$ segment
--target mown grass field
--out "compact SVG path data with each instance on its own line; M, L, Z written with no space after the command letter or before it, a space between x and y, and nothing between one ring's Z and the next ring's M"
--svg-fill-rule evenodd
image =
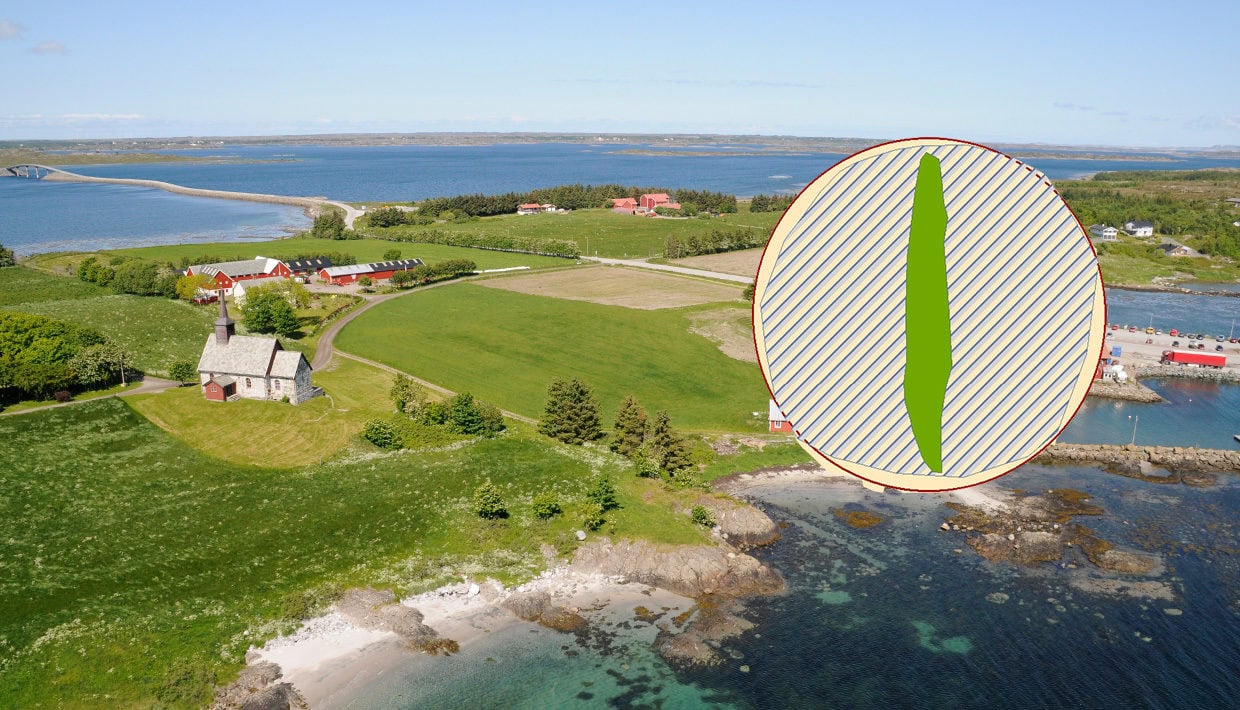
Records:
M362 231L376 235L415 234L420 230L475 234L480 233L536 238L564 239L577 242L583 254L614 258L643 258L661 256L668 236L683 240L692 235L702 235L714 230L729 231L742 228L752 229L766 236L775 224L781 213L736 213L708 219L671 219L649 218L614 213L604 209L590 209L558 214L510 215L483 218L473 222L436 224L425 226L403 226L379 229L368 227Z
M150 424L121 400L106 400L0 419L0 546L0 697L6 707L200 707L207 704L213 684L227 682L242 663L246 648L287 629L331 589L362 584L404 591L419 590L468 575L479 579L489 574L509 582L529 578L544 566L537 546L547 541L565 552L573 548L588 486L600 474L617 477L623 509L609 513L604 532L619 537L645 537L671 543L706 541L705 533L682 511L686 495L633 475L629 465L606 451L556 445L524 432L449 450L386 455L303 469L273 469L242 466L206 456ZM468 509L472 490L487 478L500 486L512 517L498 522L483 522ZM544 523L531 514L532 495L554 489L561 498L565 514Z
M273 258L289 258L301 254L339 252L354 255L359 263L381 261L385 250L400 249L403 258L420 258L428 264L454 259L470 259L482 269L528 266L532 268L561 267L575 263L568 259L428 244L396 243L377 239L335 240L292 238L258 242L228 242L155 246L100 252L103 256L118 254L177 263L184 257L193 259L202 256L214 256L229 259L234 257L251 258L260 255ZM30 263L38 268L59 272L72 268L91 253L54 253L33 256Z
M553 378L578 376L594 388L608 426L624 396L633 393L648 410L668 409L676 426L689 430L756 431L766 422L752 417L752 411L764 411L769 397L757 366L724 356L712 341L688 331L692 325L683 309L646 311L514 293L468 284L456 284L393 300L375 307L348 325L337 338L336 348L376 360L457 391L468 391L505 409L533 417L542 415L548 385Z
M59 276L20 266L0 268L0 308L8 308L16 304L89 298L107 294L107 290L73 277Z
M175 360L190 360L197 363L214 317L211 309L165 298L122 295L102 295L98 297L11 305L10 310L39 314L80 325L94 328L124 348L134 359L133 365L147 373L165 376Z
M315 398L299 405L243 399L225 403L207 401L199 387L193 385L162 393L134 397L131 404L144 416L199 451L233 463L277 468L315 464L333 457L352 442L369 418L390 415L394 409L388 396L393 377L384 371L344 358L335 358L330 368L314 372L314 382L330 396Z

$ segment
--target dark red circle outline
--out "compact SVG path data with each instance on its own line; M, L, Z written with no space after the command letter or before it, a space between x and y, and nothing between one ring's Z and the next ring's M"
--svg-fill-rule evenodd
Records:
M902 491L925 493L943 493L965 489L993 481L1009 474L1029 463L1042 454L1063 432L1083 407L1095 380L1091 377L1086 392L1071 415L1060 429L1039 451L1010 469L985 480L953 488L935 489L920 489L895 486L872 480L846 468L801 438L800 432L793 429L799 443L810 448L826 461L848 474L871 484ZM810 186L843 163L858 155L884 146L919 140L938 140L970 145L998 154L1032 171L1032 167L1007 154L976 142L936 136L922 136L881 142L849 154L832 165L806 184L794 199L792 204L796 203ZM1106 345L1107 305L1105 284L1095 248L1078 216L1049 181L1042 172L1044 180L1072 215L1091 250L1097 263L1099 281L1102 287L1103 297L1104 332L1101 347L1098 353L1098 362L1104 356ZM760 358L756 337L756 282L772 238L790 209L791 203L771 231L754 275L755 294L751 306L751 326L755 355ZM764 369L758 366L773 403L775 398ZM788 417L780 407L782 416Z

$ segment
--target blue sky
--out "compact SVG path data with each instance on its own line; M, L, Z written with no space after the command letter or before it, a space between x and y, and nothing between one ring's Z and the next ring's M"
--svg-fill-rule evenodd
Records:
M970 2L939 5L858 0L846 3L467 3L214 2L40 2L0 2L0 139L428 131L540 131L739 133L873 137L943 135L979 141L1151 146L1240 145L1239 17L1233 0L1210 2Z

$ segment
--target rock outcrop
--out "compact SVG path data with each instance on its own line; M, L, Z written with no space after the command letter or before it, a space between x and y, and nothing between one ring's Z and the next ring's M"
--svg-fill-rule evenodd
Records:
M664 549L645 540L612 542L605 538L579 547L571 566L574 571L626 577L630 580L662 588L685 596L698 597L709 594L728 597L778 593L784 588L784 581L778 573L752 557L724 546L677 546Z
M1163 401L1163 398L1151 389L1133 378L1122 384L1112 381L1096 381L1092 383L1089 392L1089 396L1111 399L1151 403Z
M457 651L457 644L449 639L442 639L434 629L422 623L423 615L417 610L399 603L391 591L364 588L350 590L335 604L338 612L356 626L369 630L394 632L412 648L435 654L440 652L451 653Z
M735 500L704 496L697 502L713 512L721 536L731 545L744 549L750 547L770 544L778 540L780 536L779 528L773 520L758 508Z
M546 590L513 594L500 604L521 619L539 624L558 631L576 633L583 632L587 627L586 618L564 607L553 604L550 594Z
M1101 465L1111 472L1157 483L1181 483L1198 486L1213 484L1213 477L1205 474L1216 472L1240 472L1240 450L1205 449L1186 447L1095 445L1054 443L1035 459L1036 463ZM1145 470L1151 466L1167 469L1168 475L1161 475Z
M305 700L292 685L286 682L276 682L283 676L279 666L270 662L259 662L243 669L235 682L217 690L212 710L304 710L309 707Z
M734 600L707 597L700 600L694 610L695 616L681 632L675 633L667 623L659 624L660 631L654 643L655 650L665 659L680 666L717 665L723 661L718 649L720 642L738 635L754 627L753 623L740 616L741 606Z

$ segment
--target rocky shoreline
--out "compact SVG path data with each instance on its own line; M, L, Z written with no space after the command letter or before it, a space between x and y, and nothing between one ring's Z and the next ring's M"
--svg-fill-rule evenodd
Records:
M1219 289L1190 289L1172 285L1156 284L1113 285L1108 283L1105 288L1110 289L1143 292L1160 292L1204 296L1215 296L1240 297L1240 291L1235 291Z
M1181 483L1199 486L1209 485L1215 481L1213 474L1240 472L1240 451L1187 447L1077 444L1052 443L1034 462L1042 464L1097 465L1110 472L1159 483ZM1155 467L1165 469L1165 473L1155 471Z
M1100 380L1093 382L1089 391L1089 396L1110 399L1150 403L1160 402L1165 400L1153 390L1140 382L1135 377L1122 384L1114 381Z

